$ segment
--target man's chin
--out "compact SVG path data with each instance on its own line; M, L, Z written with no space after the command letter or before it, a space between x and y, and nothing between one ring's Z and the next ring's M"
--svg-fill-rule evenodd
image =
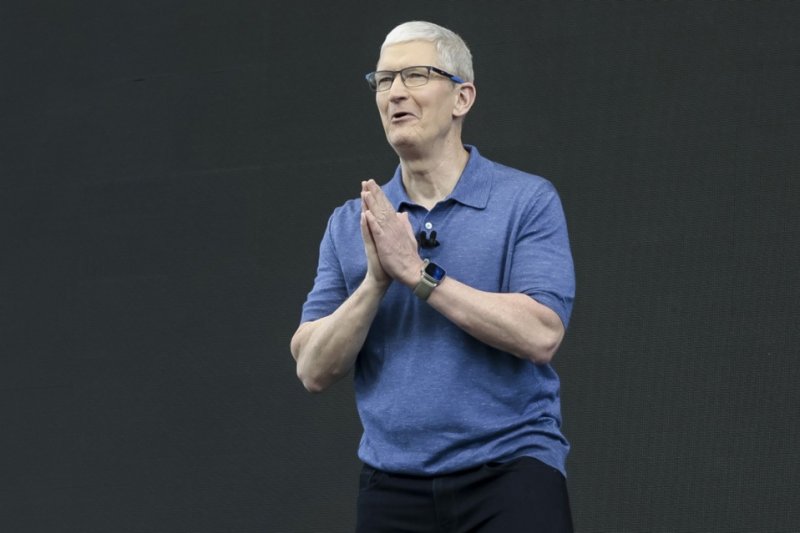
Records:
M412 149L416 148L419 143L419 139L415 136L409 135L404 132L399 132L396 131L387 133L387 140L389 143L396 151Z

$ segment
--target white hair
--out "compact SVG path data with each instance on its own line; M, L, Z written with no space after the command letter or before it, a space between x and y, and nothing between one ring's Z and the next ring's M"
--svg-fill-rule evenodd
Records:
M468 47L460 36L448 29L430 22L420 21L411 21L399 25L390 31L381 47L381 54L386 47L412 41L425 41L432 42L435 46L441 63L440 67L447 71L460 77L464 80L470 82L474 81L474 74L472 62L472 56Z

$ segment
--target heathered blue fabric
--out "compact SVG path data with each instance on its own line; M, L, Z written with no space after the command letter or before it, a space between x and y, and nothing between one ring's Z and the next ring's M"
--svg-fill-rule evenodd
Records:
M380 470L419 475L436 475L473 467L491 461L503 461L526 455L535 457L563 472L569 445L560 430L561 422L558 377L550 365L535 365L484 344L459 329L400 283L393 283L387 291L356 362L354 376L356 400L364 430L359 449L359 459ZM484 159L475 147L467 146L471 156L452 194L429 211L410 201L402 184L400 167L383 189L396 209L408 212L414 230L436 231L440 246L421 250L421 254L447 269L447 275L482 291L525 293L555 311L567 327L574 297L574 273L563 210L554 186L546 180ZM314 320L331 314L361 284L367 267L360 231L360 199L353 199L336 209L331 216L321 244L317 278L303 308L302 322Z

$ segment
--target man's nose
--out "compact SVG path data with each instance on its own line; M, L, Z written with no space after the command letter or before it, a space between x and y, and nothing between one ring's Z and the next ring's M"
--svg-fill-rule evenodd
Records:
M396 73L388 90L388 94L390 98L397 98L405 96L407 93L407 88L403 81L400 72Z

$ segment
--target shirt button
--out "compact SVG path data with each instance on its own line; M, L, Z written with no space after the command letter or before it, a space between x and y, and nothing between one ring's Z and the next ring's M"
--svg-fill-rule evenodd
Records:
M427 222L425 223L425 227L427 230L431 230L433 228L433 224L431 222Z

